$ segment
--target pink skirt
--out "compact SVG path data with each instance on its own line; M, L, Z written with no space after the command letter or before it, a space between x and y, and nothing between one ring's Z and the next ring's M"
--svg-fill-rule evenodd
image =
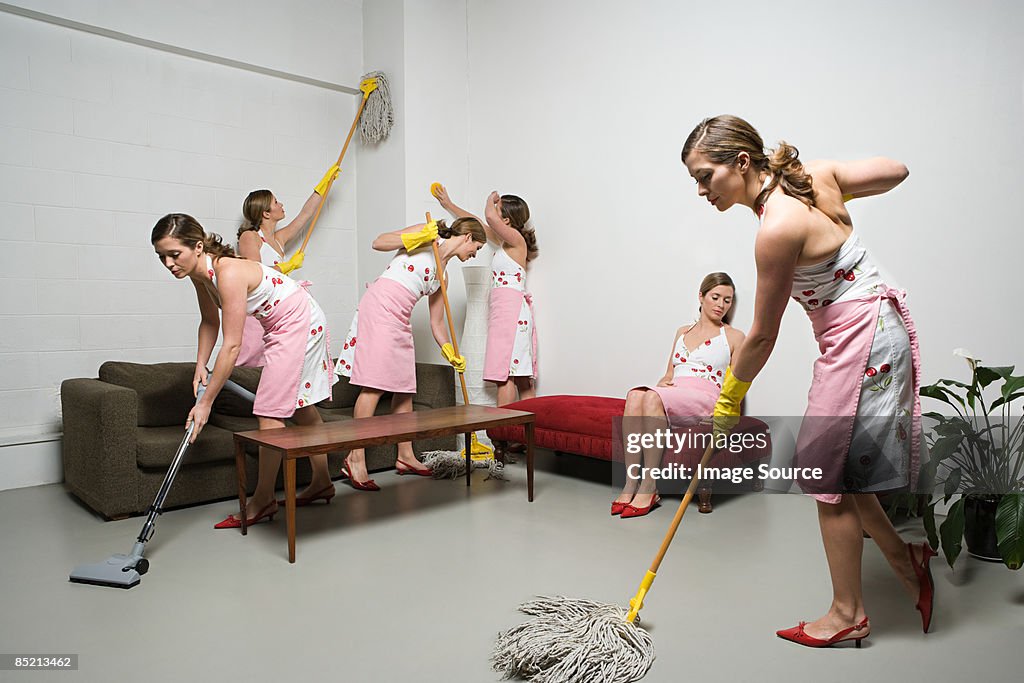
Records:
M658 394L662 401L671 428L684 428L711 417L721 390L710 381L694 377L678 377L673 380L674 385L666 387L635 387L639 389L648 389Z
M533 372L520 375L536 378L538 374L537 343L536 323L532 310L532 296L512 287L495 287L490 291L488 333L484 364L483 380L500 384L507 381L512 373L516 343L516 339L523 316L523 302L529 307L530 340L528 344L524 343L522 350L530 355L529 361Z
M236 366L247 367L261 367L264 363L263 327L255 317L247 316L244 323L240 352L236 361Z
M332 378L326 318L318 304L302 289L284 298L268 317L258 319L263 330L264 364L253 408L253 414L262 417L285 419L290 417L299 409L331 397Z
M364 293L352 322L335 373L351 377L351 384L396 393L416 393L415 353L411 320L412 311L420 296L394 280L379 277Z

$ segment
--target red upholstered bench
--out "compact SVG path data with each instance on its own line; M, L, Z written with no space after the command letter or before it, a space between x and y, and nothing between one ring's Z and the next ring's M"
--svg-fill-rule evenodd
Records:
M504 408L535 413L535 446L563 453L570 453L602 460L622 460L622 444L615 434L615 418L622 418L626 400L620 398L566 395L555 395L538 397L508 404ZM771 454L770 438L766 438L767 447L746 449L738 453L723 452L717 453L713 464L718 467L750 466L756 468L758 463L769 461ZM521 424L487 429L487 435L493 440L498 459L504 459L509 442L525 442L525 434ZM732 433L768 433L768 427L763 421L744 416ZM684 451L679 454L668 454L664 461L695 467L703 453L695 451ZM709 482L702 482L699 490L700 512L712 512L710 500L713 485ZM760 488L756 479L751 483L756 491Z

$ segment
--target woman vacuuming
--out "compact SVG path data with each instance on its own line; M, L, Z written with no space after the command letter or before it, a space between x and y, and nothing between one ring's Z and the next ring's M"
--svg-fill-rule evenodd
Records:
M208 234L194 218L185 214L168 214L155 223L150 240L162 264L179 280L189 278L195 288L201 314L194 386L207 385L207 390L189 413L187 424L194 423L193 442L208 421L214 401L235 367L242 340L243 323L247 315L258 320L263 330L264 364L253 408L261 429L285 428L285 418L304 426L322 422L314 404L330 397L334 379L330 366L327 323L322 309L305 289L272 267L240 258L216 234ZM257 487L247 503L247 525L272 518L279 508L273 492L281 460L281 453L260 449ZM329 474L326 455L311 457L312 479L308 488L296 497L298 506L318 500L328 500L336 494ZM212 373L206 369L220 331L224 336ZM239 528L242 521L231 515L214 528Z

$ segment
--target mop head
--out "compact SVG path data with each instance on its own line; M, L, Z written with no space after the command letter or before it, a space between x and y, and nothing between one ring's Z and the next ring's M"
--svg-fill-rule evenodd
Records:
M431 468L435 479L457 479L466 475L465 454L455 451L430 451L422 454L421 462ZM486 460L472 460L473 469L488 469L488 474L485 480L491 479L506 480L503 463L492 459Z
M376 86L368 96L360 120L360 131L361 139L364 144L377 143L385 139L388 135L394 123L394 114L388 81L383 72L375 71L363 76L361 85L369 80L376 81Z
M550 597L540 596L519 607L520 611L535 617L525 623L499 634L491 659L494 670L502 673L505 679L519 678L540 683L626 683L641 680L655 660L652 637L643 629L626 621L627 611L615 605L561 596Z

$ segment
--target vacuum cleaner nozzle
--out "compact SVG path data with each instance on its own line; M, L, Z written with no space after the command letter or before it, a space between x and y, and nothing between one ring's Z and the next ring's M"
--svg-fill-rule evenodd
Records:
M104 562L76 566L68 577L71 582L97 585L129 589L140 583L141 577L148 569L148 560L142 557L119 554L114 554Z

